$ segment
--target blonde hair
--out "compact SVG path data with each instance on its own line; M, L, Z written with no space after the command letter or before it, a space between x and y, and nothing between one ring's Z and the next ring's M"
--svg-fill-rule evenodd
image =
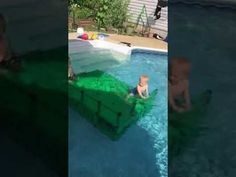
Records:
M140 79L144 78L149 79L149 76L144 74L140 76Z
M187 58L183 57L175 57L171 59L171 65L176 64L182 65L183 64L190 64L190 62Z
M140 83L142 79L147 79L148 81L149 77L149 76L144 74L139 77L139 81Z

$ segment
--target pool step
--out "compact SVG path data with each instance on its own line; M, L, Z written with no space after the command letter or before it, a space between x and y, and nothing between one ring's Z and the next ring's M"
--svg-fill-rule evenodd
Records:
M120 62L125 60L129 57L127 55L107 49L95 48L84 50L80 48L78 52L70 53L70 51L69 50L69 54L71 61L78 60L91 60L91 58L108 58L119 61Z
M120 63L120 62L113 57L110 52L104 52L96 55L92 54L85 54L87 55L80 53L83 55L79 56L78 57L77 55L78 59L71 60L72 66L75 73L85 72L89 72L95 70L103 70L110 67L114 66Z
M81 67L84 66L95 63L104 62L104 61L113 60L107 57L102 56L100 55L99 57L99 55L96 57L84 57L83 59L79 60L72 60L72 65L75 64L77 64L81 66Z
M83 52L88 51L94 50L92 51L97 51L102 50L98 48L94 48L94 47L89 41L85 41L73 40L75 41L70 41L69 44L69 54L81 53L81 52L85 53Z
M74 72L77 73L88 72L96 70L103 70L107 69L111 67L113 67L118 64L120 64L113 60L105 60L97 62L93 62L91 63L86 65L82 65L79 63L74 63L72 64Z
M69 54L71 58L71 60L80 60L84 58L90 56L88 57L95 56L93 57L100 55L111 55L111 50L103 49L95 48L91 48L84 50L82 49L84 48L80 48L77 52L70 53L70 52L69 50Z
M77 42L76 46L70 43L69 50L69 55L71 60L72 66L73 69L75 73L88 72L96 70L104 70L115 66L120 64L124 62L128 59L128 56L117 52L115 52L109 49L93 48L87 48L81 49ZM77 47L78 51L74 48L72 47ZM82 45L81 43L81 47L84 47L83 43Z

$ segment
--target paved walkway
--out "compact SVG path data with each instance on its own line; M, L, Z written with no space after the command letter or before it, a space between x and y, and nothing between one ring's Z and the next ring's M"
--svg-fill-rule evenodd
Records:
M114 43L126 42L131 43L132 46L143 47L153 48L167 50L168 47L166 42L152 38L141 37L135 36L128 36L124 35L110 34L110 36L105 40ZM74 39L76 39L77 35L76 33L69 33L69 40Z

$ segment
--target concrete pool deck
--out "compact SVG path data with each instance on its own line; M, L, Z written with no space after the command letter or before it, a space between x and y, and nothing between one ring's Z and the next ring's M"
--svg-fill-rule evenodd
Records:
M166 42L152 38L141 37L135 36L130 36L114 34L108 34L110 35L105 41L111 42L116 44L120 44L122 42L126 42L131 43L132 46L137 47L141 47L152 48L156 49L167 50L168 46ZM68 39L71 40L76 39L77 37L77 33L69 33L68 35Z

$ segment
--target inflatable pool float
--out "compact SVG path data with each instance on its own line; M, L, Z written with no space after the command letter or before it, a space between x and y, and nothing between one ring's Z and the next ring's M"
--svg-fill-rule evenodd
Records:
M200 127L200 124L203 118L205 117L209 103L210 103L212 94L210 90L207 90L193 98L191 111L183 113L179 113L171 111L169 111L168 116L168 134L169 156L169 160L170 162L172 158L181 153L187 143L189 143L199 134L203 127Z
M90 40L94 40L98 39L97 33L92 33L89 37Z
M98 33L98 35L106 37L109 37L109 35L105 33Z
M100 40L105 40L105 38L109 37L109 35L104 33L100 33L96 36L99 36L97 38Z
M80 36L84 34L84 29L82 27L78 27L80 28L77 28L77 34Z
M88 40L89 38L88 34L86 33L83 34L78 36L78 38L85 40Z
M94 124L99 129L108 136L113 139L117 139L124 133L126 128L150 111L154 103L154 98L157 93L157 89L153 91L148 99L143 99L136 97L128 96L131 87L125 83L108 74L101 71L93 71L91 72L79 74L78 79L74 81L70 82L69 92L70 102L73 107L84 117Z

